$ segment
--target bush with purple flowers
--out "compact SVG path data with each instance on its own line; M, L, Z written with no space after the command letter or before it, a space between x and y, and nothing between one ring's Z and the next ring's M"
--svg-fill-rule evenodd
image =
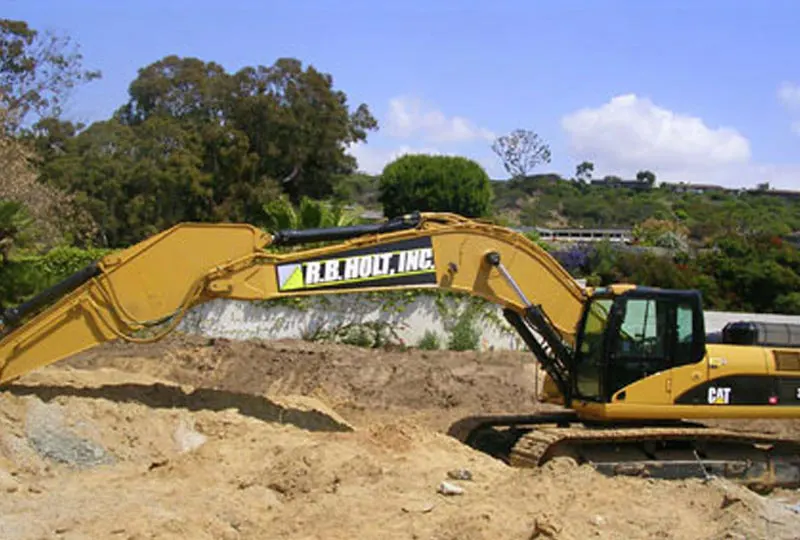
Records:
M550 252L554 257L573 277L577 278L584 277L590 273L592 269L592 263L596 254L596 250L594 246L586 244L576 244L571 246Z

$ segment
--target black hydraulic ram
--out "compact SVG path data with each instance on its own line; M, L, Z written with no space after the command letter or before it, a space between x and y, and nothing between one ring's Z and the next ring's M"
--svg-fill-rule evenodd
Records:
M2 334L6 334L11 329L17 326L29 315L48 305L53 301L78 288L92 278L100 274L101 270L98 264L94 262L83 269L71 275L60 282L41 292L18 306L3 310L0 316L5 327Z
M278 231L273 234L273 244L287 246L315 242L345 240L369 234L380 234L415 228L420 224L420 216L418 212L408 215L397 217L382 223L326 228L317 228L298 230L291 229Z
M565 400L565 405L569 406L571 399L571 391L569 373L560 361L551 354L538 342L526 323L518 313L507 308L502 311L505 318L515 329L520 335L544 368L547 373L551 376L559 391Z
M572 353L540 306L532 304L507 270L502 263L499 253L491 252L486 255L486 261L498 270L505 280L513 289L525 306L523 316L510 309L504 309L504 315L506 319L518 332L548 373L554 380L565 399L569 402L570 397L570 370ZM534 328L543 339L548 348L543 347L536 339L530 330L528 325Z

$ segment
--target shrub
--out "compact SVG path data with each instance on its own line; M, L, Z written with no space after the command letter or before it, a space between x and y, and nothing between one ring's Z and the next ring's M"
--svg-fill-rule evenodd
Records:
M448 344L448 349L455 351L478 350L480 343L480 333L475 327L474 323L475 315L469 310L468 310L460 316L457 322L454 326Z
M418 343L417 348L423 350L436 350L440 349L440 342L439 337L434 331L430 330L426 330L422 337Z
M95 249L86 250L73 247L58 247L41 256L30 256L13 259L0 267L0 304L4 308L21 303L25 300L62 280L111 252L111 250Z
M488 174L477 162L464 157L415 154L403 156L390 163L384 168L380 182L380 199L386 217L392 217L416 211L433 211L457 213L469 217L486 217L490 213L492 198L492 190Z

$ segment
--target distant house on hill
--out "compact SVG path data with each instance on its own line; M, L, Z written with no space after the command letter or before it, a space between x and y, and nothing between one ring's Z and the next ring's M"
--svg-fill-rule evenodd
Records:
M764 195L777 197L791 200L800 199L800 191L777 189L748 189L745 193L756 195Z
M768 184L763 184L758 187L753 189L741 188L728 188L723 186L711 184L695 184L680 182L682 183L661 183L662 187L668 190L678 193L693 193L697 194L718 193L725 193L739 195L743 194L772 196L787 199L800 199L800 191L777 189L770 189Z
M680 182L682 183L667 183L665 182L660 185L666 189L678 193L691 193L700 194L716 192L721 193L738 191L739 190L730 189L723 186L712 184L691 184Z
M590 184L594 186L607 188L626 189L645 191L652 189L652 185L646 181L634 180L624 180L618 177L612 176L607 176L603 179L591 180Z
M541 240L551 242L599 242L605 240L615 243L623 243L627 244L632 242L632 231L628 229L604 228L562 228L520 227L515 230L523 233L532 231L536 232Z

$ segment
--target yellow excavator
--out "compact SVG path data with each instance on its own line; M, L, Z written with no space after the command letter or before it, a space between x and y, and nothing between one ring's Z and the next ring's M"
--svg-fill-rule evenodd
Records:
M623 284L592 289L581 287L552 256L521 234L510 229L448 213L424 212L401 216L378 223L332 228L266 232L247 224L180 224L106 257L3 314L0 341L0 384L7 384L29 372L110 340L155 341L173 331L190 308L213 299L266 300L287 297L432 287L480 297L497 304L546 371L546 398L559 406L545 412L465 417L451 426L448 434L513 466L536 467L556 457L568 457L610 475L623 474L667 478L724 476L752 487L800 486L800 441L703 425L698 419L800 418L800 351L796 329L785 329L782 341L742 324L717 343L707 343L701 297L697 291L668 290Z

